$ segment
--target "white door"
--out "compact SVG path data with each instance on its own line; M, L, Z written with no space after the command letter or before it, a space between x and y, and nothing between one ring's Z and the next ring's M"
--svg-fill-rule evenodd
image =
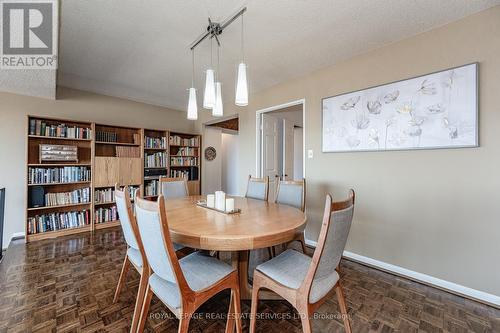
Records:
M283 119L283 161L282 180L293 180L294 172L294 124L290 121L286 119Z
M261 149L262 173L263 177L268 176L269 178L269 200L273 202L277 184L277 180L280 172L278 164L278 119L270 115L262 114L262 132Z

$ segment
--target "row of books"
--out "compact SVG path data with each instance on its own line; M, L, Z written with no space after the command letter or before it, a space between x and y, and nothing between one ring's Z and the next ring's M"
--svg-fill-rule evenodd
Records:
M145 196L154 196L159 195L160 188L159 185L159 181L157 180L153 180L146 183L144 188Z
M170 177L173 178L179 178L183 177L189 179L189 171L185 170L176 170L172 169L171 171L170 169Z
M170 165L173 166L197 166L198 164L198 157L172 157L171 155L170 161Z
M104 208L99 208L95 210L95 222L97 223L101 223L113 221L118 220L118 214L116 206L112 206L114 207Z
M91 180L91 170L87 167L67 167L45 168L38 168L30 167L28 170L28 183L31 184L63 183L82 182Z
M158 153L150 154L146 154L144 158L145 162L145 166L146 168L151 167L149 168L158 167L166 167L167 165L167 156L166 152L156 152Z
M113 132L101 131L96 131L96 141L103 142L109 142L114 143L112 142L117 142L117 133Z
M114 202L115 200L115 189L113 188L107 188L105 189L101 189L95 190L95 203L107 203ZM127 187L129 192L129 195L132 201L136 197L136 192L140 190L139 187L135 186L129 186L131 187Z
M69 192L51 193L45 193L45 206L54 206L71 204L86 203L90 202L90 188L83 188L81 189L77 189L73 191Z
M167 138L165 137L158 138L156 137L149 137L145 136L144 140L145 148L164 149L168 148L167 147Z
M46 121L34 119L30 119L29 124L29 134L31 135L51 137L65 138L78 139L91 139L92 135L92 132L90 128L81 127L77 126L70 126L63 123L59 124L48 124Z
M39 215L32 217L28 217L28 234L34 234L51 231L73 228L81 227L90 224L90 211L86 210L78 211L58 213L54 213Z
M116 146L118 147L115 147L116 157L125 157L136 158L140 158L140 147Z
M191 146L198 147L199 145L199 139L198 137L188 138L183 138L179 136L170 136L169 140L169 144L171 145L186 146Z
M186 147L180 147L175 155L178 156L198 156L198 148Z

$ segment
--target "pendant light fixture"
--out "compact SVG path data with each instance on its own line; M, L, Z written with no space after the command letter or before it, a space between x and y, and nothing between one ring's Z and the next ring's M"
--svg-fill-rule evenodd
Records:
M192 50L192 84L190 89L189 90L189 97L187 113L187 119L192 120L197 120L198 118L198 111L196 95L196 90L194 87L194 50Z
M248 95L247 72L247 67L244 61L244 32L243 13L241 16L241 61L238 66L237 81L235 99L235 104L238 106L248 106Z
M206 72L205 86L203 104L204 109L213 109L215 102L216 93L215 89L215 74L213 68L213 64L212 47L213 43L211 38L210 49L210 57L211 61L210 64L210 68Z
M223 109L222 94L220 78L220 46L218 46L217 51L217 68L215 88L215 104L212 111L212 115L215 117L219 117L223 116Z

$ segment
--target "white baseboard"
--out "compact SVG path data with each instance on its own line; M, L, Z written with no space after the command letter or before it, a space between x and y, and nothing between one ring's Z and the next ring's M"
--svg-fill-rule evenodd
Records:
M467 287L451 282L417 272L398 266L367 257L354 253L345 250L342 256L353 261L400 276L446 291L493 306L500 309L500 297L495 295L484 292ZM315 248L318 242L306 239L306 244Z
M19 238L23 238L25 237L25 233L23 232L19 232L12 234L12 235L8 243L3 245L3 246L2 250L6 250L8 247L10 243L13 239Z

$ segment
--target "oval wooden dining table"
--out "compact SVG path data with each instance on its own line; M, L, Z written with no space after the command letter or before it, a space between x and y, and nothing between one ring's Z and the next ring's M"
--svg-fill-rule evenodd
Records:
M165 200L168 224L171 233L172 241L196 249L222 251L232 251L232 266L238 269L240 282L241 299L251 299L251 287L248 282L249 251L286 243L293 240L296 234L303 231L306 221L306 216L302 211L290 206L241 197L235 197L235 208L241 209L241 213L227 214L206 208L198 206L197 202L204 199L203 195ZM262 299L273 298L262 295Z

